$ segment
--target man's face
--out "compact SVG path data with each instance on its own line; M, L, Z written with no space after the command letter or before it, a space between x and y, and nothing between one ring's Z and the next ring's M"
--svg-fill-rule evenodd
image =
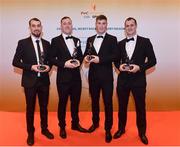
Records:
M61 23L61 29L62 33L69 35L72 34L72 30L73 28L72 24L72 20L68 18L67 19L63 19Z
M42 32L42 27L41 22L33 20L31 20L29 28L30 28L30 30L31 34L35 36L36 37L40 37Z
M130 21L126 21L125 24L125 32L127 36L134 36L136 33L137 26L134 20L128 20Z
M107 20L103 19L104 20L97 20L96 23L96 30L98 34L102 34L106 32L107 30Z

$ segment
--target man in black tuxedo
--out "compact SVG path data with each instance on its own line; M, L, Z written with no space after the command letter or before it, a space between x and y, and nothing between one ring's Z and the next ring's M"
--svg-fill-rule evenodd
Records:
M22 80L22 85L24 88L25 95L26 99L26 114L27 130L28 134L27 143L29 145L33 145L34 143L34 134L35 130L34 125L34 113L35 109L36 95L38 95L40 110L41 124L42 134L46 136L47 138L52 139L54 138L53 134L48 130L48 110L47 110L49 95L49 83L50 85L49 77L48 73L50 69L50 67L49 63L47 59L47 52L49 51L50 47L50 43L47 41L41 38L42 28L41 22L40 20L36 18L32 18L29 22L29 27L31 32L31 36L25 39L19 41L13 61L13 66L23 69ZM40 66L41 62L43 62L44 66Z
M153 47L149 39L139 36L136 33L137 23L135 19L130 17L125 20L125 32L127 37L118 43L119 58L117 62L115 62L115 66L119 69L120 73L118 76L117 85L117 90L119 105L119 112L118 116L119 118L118 131L114 134L114 138L116 139L120 137L121 137L121 135L125 133L125 129L127 118L127 108L130 92L132 92L135 101L136 111L136 117L139 136L141 140L144 144L148 144L148 140L146 136L146 112L145 105L146 83L146 70L152 67L156 64L156 58L153 49Z
M68 99L69 95L70 97L71 103L71 107L72 127L71 125L72 130L76 130L80 132L87 132L87 130L86 130L80 126L79 121L79 115L78 117L80 99L81 95L81 90L82 86L81 83L80 66L82 62L83 58L83 57L80 44L80 40L72 35L72 21L70 17L64 16L61 20L61 28L62 34L52 39L51 45L51 49L50 58L51 62L58 67L57 72L57 88L59 96L58 112L58 116L60 129L60 137L64 138L68 137L67 136L65 128L66 124L65 120L66 112L66 107Z
M113 74L112 63L115 59L116 57L117 43L117 38L107 33L106 34L107 28L107 20L106 16L102 15L98 15L96 19L96 30L97 34L87 39L87 43L85 52L84 57L85 55L85 62L89 64L89 78L88 76L89 84L89 91L91 96L92 102L92 119L93 123L91 127L89 128L89 132L91 132L95 131L95 129L99 127L99 105L100 93L102 89L102 94L105 107L105 132L106 130L105 141L109 143L112 139L111 130L113 122L113 108L112 104L113 86Z

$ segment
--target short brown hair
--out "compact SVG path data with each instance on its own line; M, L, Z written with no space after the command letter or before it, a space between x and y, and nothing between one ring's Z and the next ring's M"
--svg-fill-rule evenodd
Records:
M31 21L36 21L40 22L41 25L41 21L37 18L31 18L29 21L29 27L31 25Z
M63 20L66 19L70 19L71 21L71 18L67 16L63 16L65 17L61 18L61 24Z
M104 15L100 15L96 17L96 22L99 20L106 20L107 22L107 17Z
M136 26L137 24L137 23L136 19L132 17L129 17L125 20L124 25L125 25L127 21L134 20Z

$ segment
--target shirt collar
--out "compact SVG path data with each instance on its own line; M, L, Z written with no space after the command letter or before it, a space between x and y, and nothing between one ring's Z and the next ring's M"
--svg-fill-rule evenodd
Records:
M103 36L103 39L105 37L106 33L105 31L103 34L96 34L96 39L97 37L98 36Z
M135 43L137 39L137 34L136 34L132 37L128 37L127 35L127 39L134 38Z
M73 35L68 35L64 33L62 33L63 38L66 39L66 37L71 36Z
M31 38L33 42L36 42L36 40L42 41L41 40L40 36L39 38L34 36L34 35L31 34Z

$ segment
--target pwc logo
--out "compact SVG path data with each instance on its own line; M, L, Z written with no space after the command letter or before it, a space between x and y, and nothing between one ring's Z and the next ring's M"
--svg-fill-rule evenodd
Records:
M102 12L98 12L96 9L96 4L94 3L92 3L89 10L85 11L81 11L80 13L83 18L86 19L93 19L97 17L99 15L104 13Z

